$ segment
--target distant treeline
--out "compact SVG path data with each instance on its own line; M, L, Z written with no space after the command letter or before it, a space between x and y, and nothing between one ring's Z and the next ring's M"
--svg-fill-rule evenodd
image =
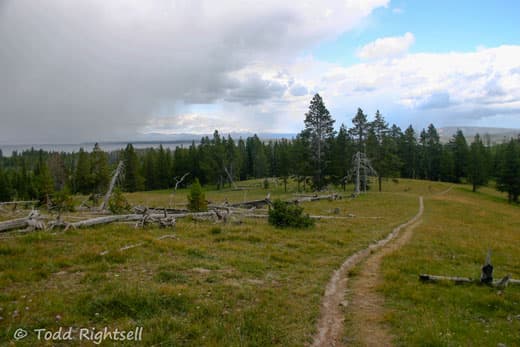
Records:
M520 191L520 142L517 138L498 145L485 144L478 134L470 145L461 131L457 131L448 144L442 144L435 126L431 125L417 133L411 125L403 131L396 125L388 125L379 111L371 122L360 108L353 119L351 129L342 124L337 132L332 129L333 121L318 94L313 100L306 118L306 128L294 138L264 142L256 136L237 139L221 136L216 130L212 137L203 137L200 142L170 150L165 148L137 150L130 144L124 150L106 153L97 144L90 153L82 150L76 153L63 153L29 150L3 157L0 151L0 201L36 199L45 201L58 191L83 194L102 193L107 189L112 171L120 160L124 161L125 167L120 187L127 192L173 188L177 179L188 173L181 186L186 186L196 178L204 185L212 184L219 188L237 181L254 178L277 177L286 183L289 178L296 179L299 189L319 189L330 183L344 187L353 166L353 158L356 152L364 152L371 161L380 178L393 177L426 179L435 181L458 182L466 181L473 184L475 190L492 179L496 182L497 189L508 193L509 200L517 202ZM315 121L325 113L328 130L323 132L322 123Z

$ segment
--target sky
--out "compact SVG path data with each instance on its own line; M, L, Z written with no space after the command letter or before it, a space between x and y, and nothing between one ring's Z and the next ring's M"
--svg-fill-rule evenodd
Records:
M389 122L405 128L411 123L418 131L432 122L437 126L476 126L520 128L520 25L516 24L520 6L519 1L499 1L311 0L293 1L267 0L216 1L210 0L87 0L78 2L65 0L0 0L0 143L69 143L144 139L153 134L210 133L217 129L222 132L295 133L300 131L312 96L319 92L336 122L348 126L359 106L371 118L378 109Z

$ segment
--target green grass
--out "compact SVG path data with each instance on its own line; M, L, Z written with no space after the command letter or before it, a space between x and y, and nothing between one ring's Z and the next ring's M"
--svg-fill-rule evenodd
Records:
M520 314L520 296L518 288L509 287L500 294L486 287L461 287L443 284L432 285L419 283L417 274L423 272L451 275L477 276L488 246L494 250L493 259L498 276L508 273L520 278L518 252L519 208L502 202L503 196L484 189L481 194L471 194L466 186L454 189L447 195L432 196L449 188L448 184L422 181L401 180L384 182L383 193L372 191L353 200L323 201L302 204L307 214L334 215L334 210L339 208L339 216L356 216L348 219L318 221L314 228L302 230L273 228L265 220L245 219L241 225L178 220L175 233L178 238L157 240L159 236L173 233L169 230L153 228L141 230L124 224L77 230L32 233L0 241L0 345L11 344L13 331L20 327L56 329L61 326L131 329L143 325L143 346L304 346L312 340L325 286L334 270L352 253L383 237L395 227L416 214L419 195L427 196L424 220L409 245L384 261L384 283L380 289L387 301L388 318L399 345L479 345L472 340L479 336L485 345L495 346L500 341L510 346L519 345L519 321L514 316ZM291 183L286 194L282 185L267 190L256 188L247 191L209 190L205 194L212 202L232 202L264 198L269 191L273 199L294 197L295 184ZM179 206L186 203L186 189L172 195L170 190L126 194L131 203L155 206ZM16 345L33 346L38 342L32 336ZM144 244L120 253L119 248L138 243ZM262 182L246 182L252 186Z
M510 273L515 278L520 278L519 234L520 226L520 207L508 204L504 196L485 188L479 193L472 193L470 186L458 186L447 194L431 197L425 200L424 222L414 231L413 239L398 252L385 258L382 265L384 281L379 289L385 297L388 321L396 338L396 345L404 346L496 346L500 343L510 346L520 346L520 287L510 286L504 290L475 285L456 285L449 283L427 284L419 282L418 274L423 273L478 278L488 249L492 249L492 262L495 268L494 276L498 278Z

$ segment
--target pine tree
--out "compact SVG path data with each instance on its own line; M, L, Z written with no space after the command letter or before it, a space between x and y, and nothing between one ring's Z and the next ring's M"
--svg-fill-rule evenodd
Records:
M335 121L333 120L322 99L319 94L315 94L309 106L309 110L305 115L305 131L310 139L311 158L314 167L313 184L316 189L321 189L325 184L323 172L327 163L325 160L325 151L328 149L331 139L333 139L335 134L333 127Z
M363 112L362 108L358 108L357 112L352 120L353 126L350 130L351 135L357 144L357 151L365 153L365 142L368 136L369 124L367 117Z
M136 153L132 144L128 144L122 154L122 157L124 165L124 175L123 184L124 190L130 192L134 192L140 190L144 188L142 175L140 175L138 158Z
M108 154L101 150L98 143L96 143L90 156L91 158L91 170L92 184L93 192L99 194L103 193L107 190L110 179L110 171L108 163Z
M92 190L92 182L91 169L90 158L87 152L84 151L83 148L80 148L77 162L74 174L74 192L78 192L84 194L89 194Z
M489 172L488 171L488 158L487 151L478 133L474 139L473 143L470 145L470 149L468 167L468 181L472 184L472 188L473 192L476 192L479 186L487 184Z
M508 193L508 202L517 202L520 194L520 146L517 141L512 139L505 148L500 161L499 173L497 179L497 190Z
M188 196L188 210L198 212L201 211L207 211L207 202L205 198L205 195L199 182L198 178L196 178L191 186L189 195Z
M469 151L468 145L463 132L459 129L453 137L448 144L448 148L452 151L453 155L454 165L454 170L453 174L455 182L460 182L462 177L467 177L467 171Z
M10 185L7 174L4 170L1 164L0 165L0 202L10 201L11 197L11 190Z
M399 147L399 155L403 163L401 171L401 176L408 178L417 178L418 165L418 158L419 156L417 144L417 136L411 124L405 131L401 139Z
M46 162L43 158L43 153L41 150L39 160L37 166L35 170L35 176L37 192L37 197L40 202L45 204L49 203L52 195L54 191L54 182Z
M397 144L393 137L391 137L388 125L379 110L376 113L374 121L369 124L369 131L367 141L367 153L371 161L372 165L376 171L378 176L378 188L380 192L382 189L382 178L392 176L398 175L399 169L401 162L397 155ZM399 128L393 128L396 133L400 132Z
M156 171L155 169L156 153L155 149L151 148L145 152L145 155L143 160L142 173L143 178L144 176L145 190L152 190L158 188Z

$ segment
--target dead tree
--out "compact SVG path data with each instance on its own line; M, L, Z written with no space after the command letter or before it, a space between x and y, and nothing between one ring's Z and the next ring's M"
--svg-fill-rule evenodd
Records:
M234 189L237 189L237 187L233 179L231 174L229 172L225 166L224 165L224 170L228 177L230 181L233 186Z
M113 175L107 192L99 209L102 211L105 211L107 207L114 188L119 176L124 168L124 165L123 161L120 161Z
M361 184L363 184L363 192L366 192L367 186L368 176L373 175L377 175L376 170L372 167L371 163L366 154L361 152L357 152L353 157L352 161L353 163L353 168L349 172L344 178L346 180L351 180L353 176L355 180L354 183L355 183L354 196L358 196L361 192Z
M175 192L177 191L178 187L185 179L190 173L191 172L187 172L179 179L176 177L174 177L175 182L174 191Z

